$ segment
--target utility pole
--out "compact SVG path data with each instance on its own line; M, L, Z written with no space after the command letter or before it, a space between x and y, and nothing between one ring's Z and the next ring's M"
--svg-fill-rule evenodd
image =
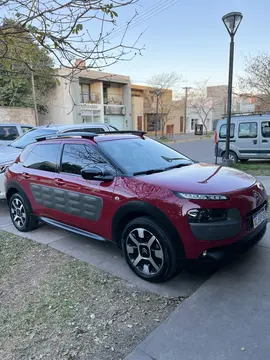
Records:
M157 100L156 101L156 114L155 129L155 136L157 139L157 131L158 123L159 107L159 97L161 93L161 91L162 90L158 89L155 91Z
M39 122L38 119L38 113L36 100L35 83L33 71L31 71L31 75L32 91L33 99L35 115L35 124L37 127Z
M192 88L188 87L183 87L183 88L185 91L185 97L184 112L184 125L183 129L184 127L183 131L184 129L184 135L186 132L187 116L187 106L188 94L188 90Z

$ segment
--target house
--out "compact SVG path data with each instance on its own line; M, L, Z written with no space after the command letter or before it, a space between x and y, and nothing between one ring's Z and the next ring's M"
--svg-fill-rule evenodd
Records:
M180 112L175 110L178 108L179 103L173 101L173 93L171 89L167 89L159 91L152 87L133 84L131 85L132 103L132 124L134 129L146 131L150 135L159 134L157 135L168 134L170 135L180 133L180 128L183 129L183 123L184 119ZM180 121L182 121L182 126L181 128Z
M86 69L84 61L78 60L74 69L68 68L61 68L56 70L58 82L59 83L54 89L48 97L48 113L39 117L39 125L45 125L50 123L59 124L71 124L95 122L102 122L110 124L121 130L132 128L131 117L131 85L129 76L125 76Z

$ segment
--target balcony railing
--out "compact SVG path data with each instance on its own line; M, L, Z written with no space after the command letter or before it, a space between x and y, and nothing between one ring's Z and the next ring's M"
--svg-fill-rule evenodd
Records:
M123 99L122 95L116 94L112 94L108 95L104 95L104 104L119 105L123 105Z
M101 104L101 97L99 93L95 93L91 92L92 93L87 92L83 92L82 94L81 92L81 103L92 104Z

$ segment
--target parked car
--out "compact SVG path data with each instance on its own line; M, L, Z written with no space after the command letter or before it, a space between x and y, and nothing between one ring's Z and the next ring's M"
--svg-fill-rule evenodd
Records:
M33 126L24 124L3 123L0 123L0 145L7 145L17 138L22 135L29 130L33 128Z
M59 133L63 133L71 131L77 131L92 132L99 133L107 131L113 131L118 130L114 127L106 124L98 123L90 123L88 124L64 125L59 125L49 126L43 127L33 128L11 143L7 146L1 146L0 149L0 200L5 199L4 174L8 166L12 164L20 153L27 145L36 141L36 137L43 135L46 135Z
M267 196L263 185L252 176L231 168L197 163L171 148L144 136L143 132L134 132L130 134L117 132L112 134L100 135L85 133L69 133L69 138L59 134L53 139L40 138L38 142L27 146L15 162L6 172L6 189L11 218L14 225L19 231L30 231L37 227L40 220L46 223L99 240L110 240L119 245L130 268L140 277L149 281L165 281L174 275L188 259L200 259L212 261L247 249L259 241L266 231L267 215Z
M245 162L251 159L270 159L270 115L250 115L234 116L231 118L230 139L230 150L229 157L235 164L239 159L241 162ZM224 158L225 154L226 139L227 129L227 119L218 120L215 136L217 145L215 149L216 156Z

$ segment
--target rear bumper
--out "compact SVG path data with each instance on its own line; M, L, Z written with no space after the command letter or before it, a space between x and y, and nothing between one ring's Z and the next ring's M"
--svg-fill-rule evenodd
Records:
M257 228L257 229L247 236L232 244L215 248L210 248L212 249L207 250L207 254L205 256L201 255L199 259L206 263L215 263L220 264L225 263L238 255L243 254L255 245L262 239L265 234L267 226L267 220Z

